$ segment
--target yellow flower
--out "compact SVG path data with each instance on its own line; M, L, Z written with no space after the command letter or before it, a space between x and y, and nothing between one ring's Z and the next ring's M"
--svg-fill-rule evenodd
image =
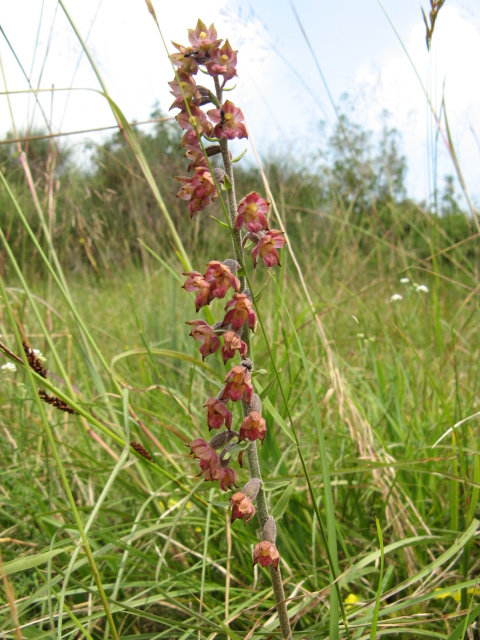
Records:
M359 602L360 602L360 597L353 593L349 593L345 599L345 604L347 605L347 609L351 608L351 607Z

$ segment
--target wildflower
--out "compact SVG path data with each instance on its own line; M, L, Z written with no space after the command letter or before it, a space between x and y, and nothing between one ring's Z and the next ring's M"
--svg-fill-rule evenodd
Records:
M226 82L230 79L237 75L236 69L237 61L237 51L233 50L227 39L222 47L215 49L211 52L210 59L206 66L209 74L212 76L223 75L224 81L223 79L222 89Z
M195 57L195 50L191 47L187 47L178 44L172 41L172 43L179 52L170 55L170 58L174 65L180 70L192 75L196 75L198 71L198 63Z
M222 353L224 364L226 364L227 360L233 358L237 349L242 359L246 354L247 350L247 346L245 342L233 331L226 331L223 335L224 344L222 348Z
M226 384L222 394L223 399L228 398L235 402L245 397L245 401L248 403L251 401L253 393L253 388L251 382L251 375L247 368L241 364L233 367L230 372L226 375L225 380Z
M344 602L348 609L359 602L360 602L360 597L353 593L349 593L346 598Z
M404 284L408 284L410 281L411 280L407 277L405 277L400 279L400 283Z
M211 284L211 294L212 298L223 298L230 286L236 291L238 292L240 288L240 280L233 274L228 266L218 261L210 261L207 265L207 270L204 275L205 280Z
M196 150L187 150L186 157L191 161L187 169L189 172L198 168L208 169L208 164L203 151L195 149Z
M171 88L170 93L176 98L169 109L178 108L182 110L186 109L185 103L188 103L191 108L199 103L202 97L196 86L195 80L187 73L179 69L177 76L179 77L168 83Z
M267 541L262 541L255 546L253 553L253 565L259 564L263 567L272 566L276 569L278 566L280 557L279 553L274 544Z
M241 425L240 430L239 441L247 440L252 441L259 439L263 444L266 434L267 429L266 422L259 412L253 410L249 415L245 417Z
M403 296L400 294L399 294L396 293L391 296L390 301L393 302L398 301L403 299Z
M194 320L185 323L194 327L193 328L190 334L194 339L203 343L200 347L200 352L202 355L203 362L207 356L216 352L221 345L219 337L217 336L212 327L202 320Z
M225 491L232 488L232 486L237 486L238 475L235 471L227 466L220 466L216 472L214 480L220 480L220 486L221 490Z
M16 365L11 362L8 362L1 366L1 370L4 372L14 372L17 370Z
M247 322L250 329L254 332L256 321L256 315L252 307L252 302L245 293L235 293L232 299L225 305L225 310L230 309L226 314L222 323L222 327L231 324L234 330L238 330Z
M246 129L243 123L244 117L242 111L236 107L233 103L227 100L220 109L212 109L207 112L211 121L216 125L213 132L214 136L220 139L225 138L229 140L236 138L248 138Z
M213 24L207 29L206 25L199 19L195 29L188 29L188 38L191 45L196 51L197 58L200 61L202 55L208 60L210 52L217 47L222 41L222 39L217 39L217 32Z
M226 403L220 399L212 397L210 397L203 406L207 409L207 424L210 429L220 429L225 422L226 429L230 430L232 422L232 413L225 407Z
M176 117L177 122L182 129L187 130L192 130L201 135L205 134L210 137L212 131L212 127L205 114L199 107L192 105L190 108L190 115L186 110L182 110Z
M276 265L280 266L280 258L276 249L285 247L285 241L283 232L273 229L266 232L260 239L258 243L251 253L254 265L256 267L259 254L267 268Z
M187 292L193 292L198 291L195 301L196 311L210 303L210 289L209 284L199 272L194 271L192 272L186 272L181 275L187 276L187 279L183 287Z
M187 445L191 450L190 454L193 455L194 459L206 460L207 462L215 461L215 455L218 459L218 457L214 450L207 441L201 438L198 438L191 442L193 443Z
M212 447L205 440L198 438L189 445L185 445L191 448L191 453L194 457L194 459L200 459L200 475L204 473L205 481L212 481L217 479L217 474L220 467L220 460L218 455Z
M189 129L183 134L179 147L180 150L183 146L187 152L200 153L202 152L197 134L194 129Z
M231 498L230 503L230 508L232 508L232 513L231 520L232 524L236 519L243 519L245 524L252 519L255 514L255 508L250 499L244 493L240 492L236 492Z
M175 179L184 184L176 196L182 199L190 200L189 209L192 218L197 211L203 210L212 201L216 199L218 195L212 176L209 170L201 166L194 169L195 173L193 177L174 176Z
M416 291L419 292L423 292L428 293L429 291L428 287L425 285L419 285L416 287Z
M238 213L235 222L235 230L239 230L244 224L249 232L256 233L262 230L267 230L268 226L265 214L268 213L269 203L262 198L257 192L251 192L240 201L238 207Z

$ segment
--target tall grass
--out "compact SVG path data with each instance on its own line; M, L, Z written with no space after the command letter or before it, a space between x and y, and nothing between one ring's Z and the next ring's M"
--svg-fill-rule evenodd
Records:
M208 236L199 225L188 231L165 179L165 164L174 156L167 128L160 125L156 136L137 135L111 102L127 140L97 150L103 169L88 183L76 172L60 175L58 189L41 189L53 184L55 142L50 143L43 172L36 176L22 142L18 144L17 170L2 177L2 294L0 339L17 371L2 370L0 537L3 587L0 626L3 636L33 638L257 638L280 637L270 584L245 551L259 539L253 527L231 527L225 512L226 501L193 475L184 444L205 433L203 412L198 409L211 385L220 387L226 371L218 362L201 362L181 327L189 305L176 276L192 245L207 257ZM269 435L260 453L269 506L282 514L278 541L294 638L328 638L334 612L330 610L332 579L319 523L328 520L337 537L338 584L352 638L474 638L480 613L477 584L480 559L477 529L480 464L477 422L479 369L478 245L474 226L462 216L443 219L404 199L377 205L378 217L365 205L359 213L341 190L316 190L315 176L292 172L280 163L269 162L262 176L278 221L287 230L289 245L277 283L253 274L253 288L262 292L263 330L255 340L258 391L264 393ZM45 355L49 378L46 383L8 353L23 357L22 337ZM42 385L78 411L73 418L39 402L36 388ZM47 216L58 203L71 205L72 218ZM141 443L153 457L153 464L127 446L130 440ZM248 186L260 183L247 169L238 179ZM334 505L322 498L329 474ZM347 637L343 623L336 624L338 637ZM461 421L434 449L432 444ZM212 220L209 233L218 233Z

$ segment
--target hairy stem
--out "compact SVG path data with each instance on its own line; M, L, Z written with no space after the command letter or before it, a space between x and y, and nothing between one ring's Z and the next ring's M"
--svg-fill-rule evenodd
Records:
M280 567L276 568L270 567L271 579L283 640L291 640L292 636L290 622L288 616ZM234 183L233 169L227 139L220 139L220 145L225 173L232 187L227 190L227 197L230 220L233 228L237 212L237 208ZM257 444L254 440L247 449L247 455L250 477L258 479L263 482L258 456ZM268 507L265 493L261 485L256 500L257 516L262 530L269 516ZM235 260L244 267L244 254L242 246L242 236L240 231L234 231L233 245ZM251 350L250 331L247 323L244 323L242 331L242 339L247 345L246 357L253 361ZM222 106L222 92L218 77L214 77L217 100ZM240 278L240 292L246 291L246 279L244 275ZM250 413L246 402L242 401L242 414L244 418Z

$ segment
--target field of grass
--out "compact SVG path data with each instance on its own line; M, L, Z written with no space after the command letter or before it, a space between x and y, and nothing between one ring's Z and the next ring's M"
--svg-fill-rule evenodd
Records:
M0 638L33 639L282 638L268 571L252 564L252 549L259 539L258 522L230 524L229 495L203 480L185 445L207 434L203 402L220 390L227 370L216 354L203 363L185 322L196 318L192 297L182 289L182 270L202 270L207 260L232 258L230 235L208 216L222 216L220 207L196 214L193 224L164 182L172 151L168 132L161 127L154 138L126 129L129 149L115 140L97 151L104 171L86 180L72 170L53 185L52 147L43 148L49 162L30 180L28 156L2 156L1 212L0 399L0 577ZM480 547L478 535L480 468L478 385L480 381L479 292L480 251L474 219L457 211L443 218L404 198L360 201L338 188L315 191L315 176L271 162L264 185L250 169L239 173L239 190L262 189L273 204L272 223L285 226L288 239L280 267L270 277L264 268L248 269L261 317L253 342L256 391L262 395L268 432L259 454L268 502L276 515L285 593L294 638L438 638L449 640L480 638ZM338 585L348 626L331 606L332 577L321 528L333 524L337 542ZM48 380L25 366L22 339L41 352ZM76 409L73 416L39 400L38 387ZM128 445L132 441L142 444L153 460L146 460ZM211 310L220 315L224 301L213 301ZM241 487L249 478L246 468L239 471ZM240 408L235 408L234 424L241 421ZM340 620L332 635L331 618Z

